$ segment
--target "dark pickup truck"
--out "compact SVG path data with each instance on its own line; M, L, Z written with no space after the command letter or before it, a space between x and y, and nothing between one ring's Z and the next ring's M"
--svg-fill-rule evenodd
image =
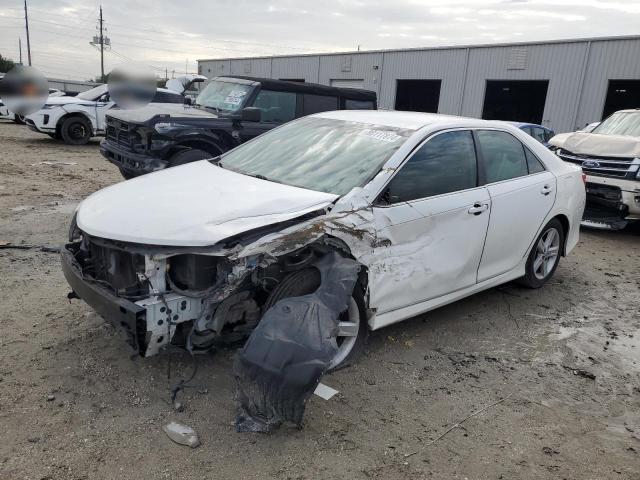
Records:
M199 160L216 157L240 144L293 119L319 112L337 110L377 109L375 92L366 90L331 87L315 84L236 76L215 77L198 96L193 105L175 105L149 106L142 109L112 111L106 117L106 137L101 143L100 149L103 156L118 167L125 178L130 178L151 172Z

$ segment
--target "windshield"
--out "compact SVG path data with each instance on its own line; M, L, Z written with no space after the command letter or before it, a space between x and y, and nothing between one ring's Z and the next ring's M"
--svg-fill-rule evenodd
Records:
M340 195L348 193L352 188L364 186L413 132L413 130L316 117L305 117L264 134L224 155L220 163L223 168L281 183L307 189Z
M84 100L95 100L99 98L103 94L107 91L107 85L101 85L91 89L78 94L77 98Z
M631 136L640 137L640 112L616 112L606 119L591 132L597 134Z
M208 84L202 92L198 96L196 100L196 105L202 106L225 112L234 112L241 108L245 102L248 95L252 88L250 85L246 85L218 80L214 80Z

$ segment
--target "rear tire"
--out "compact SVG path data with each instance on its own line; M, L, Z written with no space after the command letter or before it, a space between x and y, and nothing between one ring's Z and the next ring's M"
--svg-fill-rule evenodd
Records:
M203 150L197 149L190 149L186 150L183 150L173 155L169 160L169 167L178 166L197 161L202 160L214 158L221 153L217 153L213 154Z
M559 263L564 244L565 234L564 229L560 221L554 218L544 227L534 243L531 251L527 259L525 276L520 279L519 283L526 287L534 289L542 287L553 275Z
M88 143L92 136L92 127L88 120L82 117L75 116L64 119L60 128L60 134L64 142L71 145L83 145Z
M338 335L338 352L330 364L328 371L334 371L347 366L357 360L362 352L368 336L368 329L363 292L360 286L356 284L347 310L341 314L340 321L351 334L347 336ZM290 274L273 289L264 305L263 312L265 312L282 299L306 295L315 292L320 285L320 272L315 268L307 268Z

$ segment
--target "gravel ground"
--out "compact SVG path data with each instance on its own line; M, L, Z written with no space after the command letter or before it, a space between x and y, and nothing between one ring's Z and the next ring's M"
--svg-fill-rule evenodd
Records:
M525 290L510 283L372 334L361 362L324 378L324 382L341 392L328 402L315 397L309 402L303 429L283 428L272 436L234 432L233 382L230 373L233 350L198 358L194 386L179 396L185 411L175 412L169 403L169 386L190 375L193 365L189 357L179 352L147 359L133 358L121 335L80 301L69 301L57 254L31 249L0 249L0 297L2 333L0 352L0 479L177 479L181 478L304 479L640 479L640 234L638 229L624 232L583 231L577 249L561 262L554 278L540 291ZM65 240L71 212L83 196L121 180L118 171L100 157L96 141L84 147L70 147L16 125L0 122L0 240L29 245L57 245ZM195 450L173 444L160 428L171 419L194 427L203 444ZM63 161L74 165L39 163Z

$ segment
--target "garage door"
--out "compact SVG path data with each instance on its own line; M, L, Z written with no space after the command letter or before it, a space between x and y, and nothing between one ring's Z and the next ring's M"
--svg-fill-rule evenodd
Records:
M441 80L413 80L397 80L395 109L401 111L412 111L436 113L438 112L439 101L441 84Z
M548 86L548 80L541 81L535 80L524 81L520 80L512 81L503 81L487 80L482 119L499 120L523 122L538 124L542 123Z
M332 79L329 84L334 87L349 88L353 88L364 89L364 79Z

